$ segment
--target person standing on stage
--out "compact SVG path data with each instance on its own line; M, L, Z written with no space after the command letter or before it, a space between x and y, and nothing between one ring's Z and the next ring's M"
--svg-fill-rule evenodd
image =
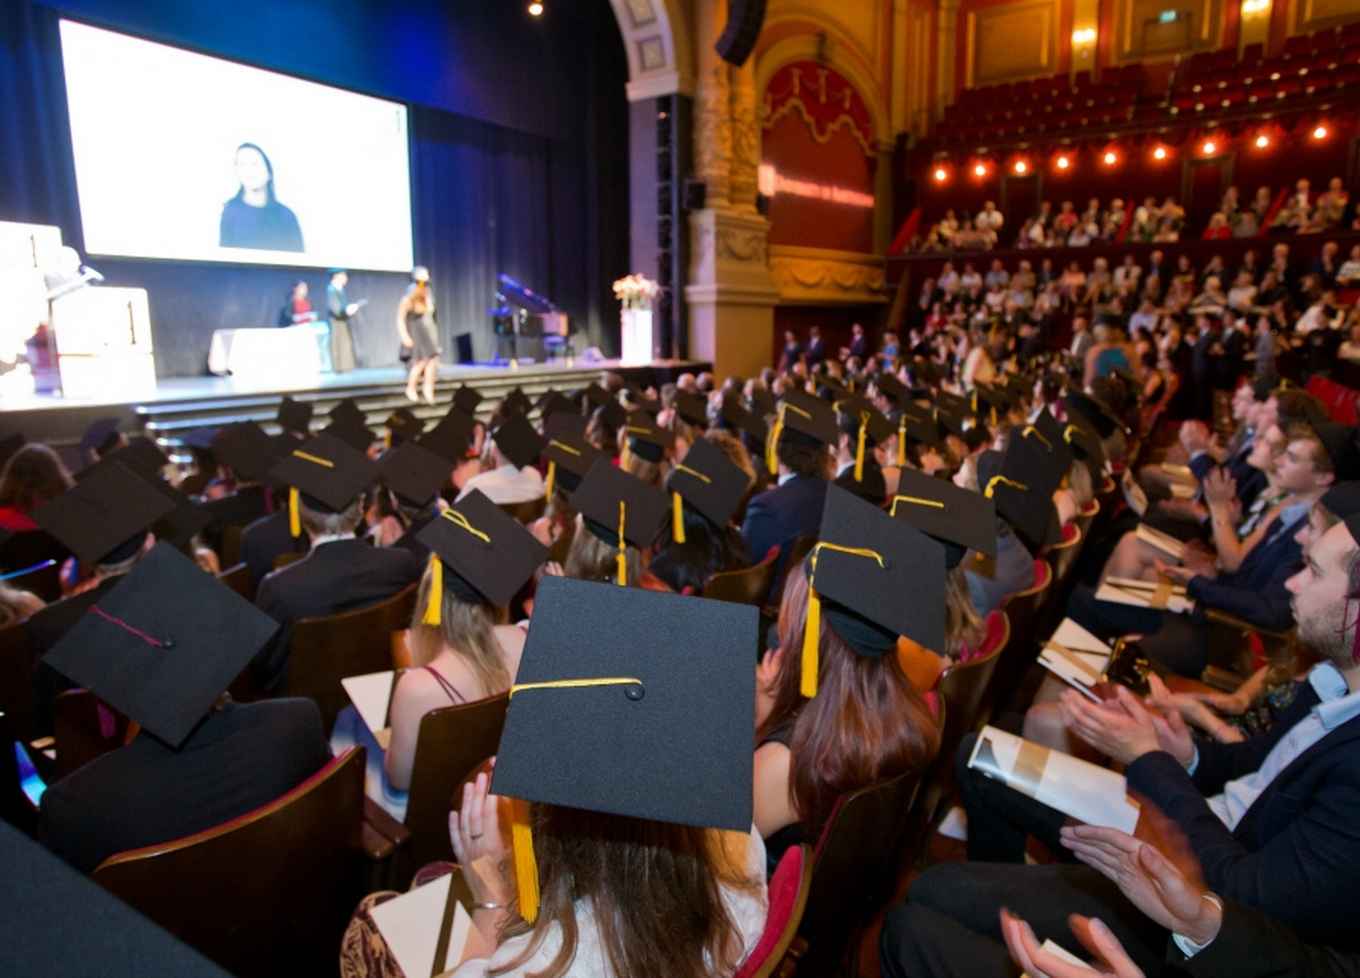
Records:
M334 372L347 372L356 366L353 337L350 322L360 308L359 303L349 301L345 291L348 281L348 273L342 269L331 269L327 292L327 299L330 318L330 344L332 368Z
M435 320L435 299L430 283L430 275L427 268L419 266L412 271L412 283L400 302L397 310L396 323L402 347L403 359L409 359L409 370L406 391L407 400L418 403L417 384L422 385L425 403L434 405L434 389L441 353Z

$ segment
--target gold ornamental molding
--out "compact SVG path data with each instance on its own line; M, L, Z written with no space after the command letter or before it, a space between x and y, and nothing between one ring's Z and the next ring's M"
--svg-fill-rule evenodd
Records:
M855 252L784 245L770 245L770 274L779 293L779 304L853 304L886 302L884 264L882 256Z

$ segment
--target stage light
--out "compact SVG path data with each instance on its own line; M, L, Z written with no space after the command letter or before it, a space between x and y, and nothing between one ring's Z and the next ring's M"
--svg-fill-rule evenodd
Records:
M1108 150L1103 154L1102 161L1107 166L1114 166L1118 161L1118 154L1112 150Z
M1265 12L1271 7L1271 0L1243 0L1241 7L1241 13L1244 15L1250 15Z
M1073 46L1080 46L1092 44L1096 41L1097 36L1097 32L1095 28L1088 27L1074 30L1071 36Z
M948 176L947 170L942 166L940 167L936 167L933 173L933 179L938 183L942 183L946 181Z
M1168 154L1166 147L1159 145L1153 149L1153 158L1159 161L1165 160L1167 158Z
M1065 155L1060 155L1055 162L1057 169L1065 171L1069 169L1071 165L1070 159Z
M973 171L974 175L979 178L985 177L987 173L987 166L983 163L979 162L974 166Z
M1258 135L1254 141L1255 148L1264 150L1270 146L1270 138L1265 134L1263 133Z
M537 17L541 16L544 12L544 4L538 0L534 0L528 4L527 11L530 16Z
M1313 139L1318 141L1326 139L1329 134L1329 131L1326 126L1320 124L1313 129L1311 135Z
M1206 140L1202 146L1202 153L1206 156L1212 156L1217 150L1217 144L1212 140Z
M1024 175L1028 170L1028 163L1022 159L1015 161L1013 168L1016 175Z

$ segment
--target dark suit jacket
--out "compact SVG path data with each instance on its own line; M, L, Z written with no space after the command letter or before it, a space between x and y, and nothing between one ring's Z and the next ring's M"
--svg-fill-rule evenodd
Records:
M1230 975L1234 978L1357 978L1360 974L1360 955L1303 942L1292 929L1257 911L1232 901L1225 901L1222 924L1219 934L1207 948L1188 960L1173 945L1168 958L1178 973L1204 978L1217 978Z
M40 805L40 836L51 849L83 872L91 872L111 854L167 841L210 828L278 798L321 768L331 758L317 706L309 700L285 699L242 705L233 703L210 714L178 752L144 732L130 744L94 760L48 788Z
M35 659L39 659L52 649L86 612L93 605L112 590L122 580L121 575L107 578L90 590L53 603L31 616L24 624ZM34 697L34 723L37 736L52 735L54 699L62 692L74 688L75 684L39 660L32 673Z
M260 609L285 626L256 658L254 669L257 680L268 690L276 689L285 674L292 623L302 618L321 617L368 606L390 597L420 577L424 566L415 555L406 549L374 547L359 538L325 543L315 548L304 558L266 576L258 588L255 603Z
M1230 613L1264 629L1286 631L1294 625L1289 595L1284 582L1300 568L1301 548L1294 538L1298 524L1285 528L1277 516L1272 522L1264 539L1249 551L1238 570L1215 578L1193 577L1187 586L1187 594L1203 605Z
M1247 461L1253 443L1249 442L1243 447L1239 447L1228 460L1224 466L1235 481L1237 496L1245 512L1265 485L1267 481L1265 473L1249 465ZM1209 472L1218 466L1212 455L1206 452L1190 460L1189 466L1197 481L1202 484Z
M1170 754L1158 751L1145 754L1126 768L1129 788L1147 797L1180 826L1201 865L1207 886L1226 899L1237 900L1295 928L1301 938L1349 950L1360 950L1354 912L1355 867L1360 864L1360 832L1356 828L1356 812L1360 812L1360 717L1332 730L1280 772L1248 810L1232 832L1208 808L1206 798L1218 793L1228 781L1258 770L1272 748L1319 702L1316 692L1307 683L1269 731L1236 745L1200 741L1199 762L1193 779Z
M748 553L758 560L774 545L782 549L774 578L775 582L782 581L789 545L800 536L815 536L819 530L828 482L818 477L796 476L786 483L754 496L748 504L741 532Z
M882 506L886 500L886 485L881 468L874 459L866 457L860 482L855 482L853 466L834 479L834 484L877 506Z
M863 336L852 340L849 346L849 352L850 356L858 358L862 360L866 358L869 352L868 336Z
M273 562L278 557L289 552L305 552L308 546L306 536L296 539L290 535L287 510L281 510L252 522L243 532L241 543L241 558L247 565L253 583L255 587L273 570Z

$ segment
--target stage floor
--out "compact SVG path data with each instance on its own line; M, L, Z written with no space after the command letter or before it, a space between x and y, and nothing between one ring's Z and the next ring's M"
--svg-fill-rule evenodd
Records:
M617 372L631 382L658 386L684 373L712 369L707 362L684 360L657 360L645 365L625 365L616 359L587 363L577 360L571 364L561 362L526 364L513 368L503 365L441 365L434 406L409 404L404 395L406 372L402 367L361 368L342 374L315 374L293 381L274 375L252 378L206 376L158 379L154 392L127 392L111 384L108 395L79 399L7 389L0 397L0 435L19 430L29 438L59 445L77 444L86 426L97 417L119 417L126 431L144 430L171 448L184 431L242 420L272 422L278 400L285 394L314 403L318 418L342 398L353 397L369 417L370 426L377 427L394 408L407 405L421 418L434 419L446 413L453 389L465 383L482 391L490 408L499 397L518 385L532 399L552 388L566 391L586 386L605 372Z

